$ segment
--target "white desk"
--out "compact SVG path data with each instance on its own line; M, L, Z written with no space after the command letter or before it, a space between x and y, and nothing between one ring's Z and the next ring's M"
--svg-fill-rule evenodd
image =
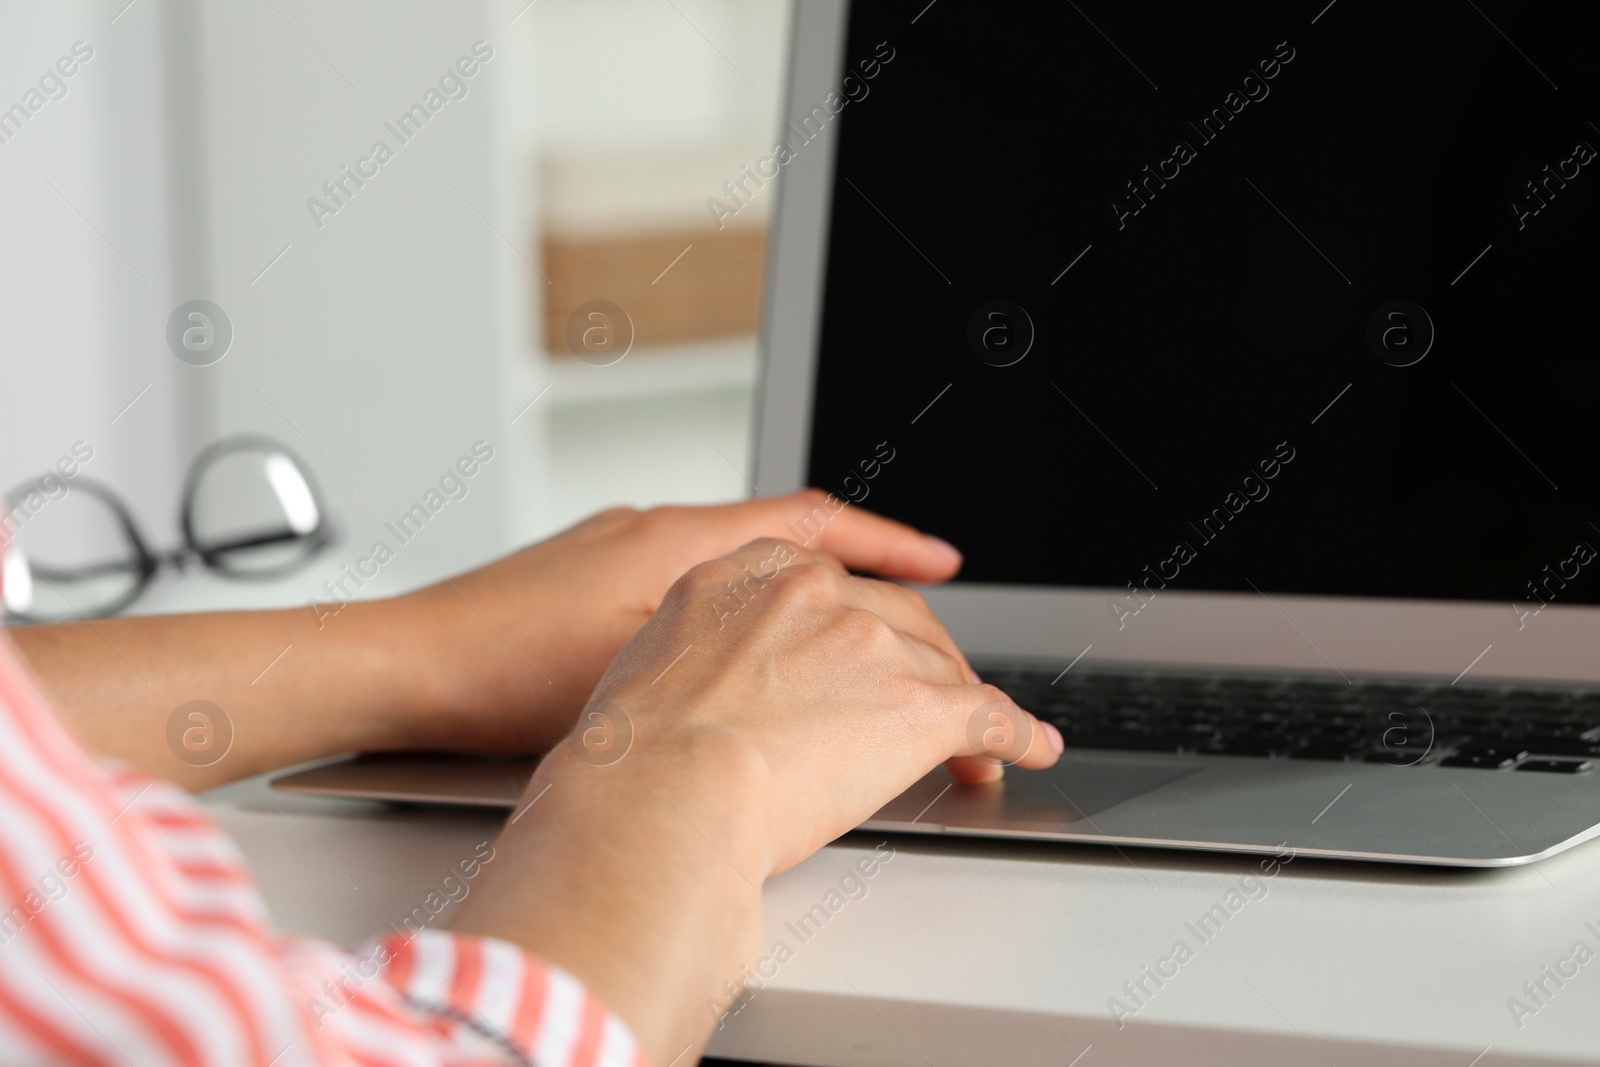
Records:
M966 1064L1077 1067L1143 1064L1470 1067L1536 1062L1600 1063L1600 957L1587 962L1518 1030L1505 1002L1582 940L1600 952L1600 889L1600 841L1533 867L1477 873L1294 860L1203 945L1187 927L1256 867L1253 859L1076 846L1031 845L890 837L896 855L868 884L868 895L843 906L803 943L785 927L822 901L855 861L885 837L874 834L833 845L766 888L766 944L783 938L795 955L711 1043L712 1055L829 1067L955 1067ZM291 798L242 783L208 795L208 807L244 849L280 927L352 945L396 922L500 824L498 816ZM1195 953L1145 1004L1119 1031L1106 1003L1152 964L1182 938Z

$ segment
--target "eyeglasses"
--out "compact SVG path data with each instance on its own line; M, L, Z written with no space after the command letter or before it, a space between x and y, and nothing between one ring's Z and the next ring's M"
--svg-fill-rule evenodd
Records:
M183 490L181 517L184 546L168 553L152 553L122 501L107 487L81 475L68 478L51 473L8 492L0 519L12 532L3 557L3 599L7 621L40 622L117 614L133 604L164 566L184 570L193 559L223 577L241 580L269 579L298 570L334 540L325 509L309 471L287 447L268 438L246 435L222 439L203 450L190 466Z

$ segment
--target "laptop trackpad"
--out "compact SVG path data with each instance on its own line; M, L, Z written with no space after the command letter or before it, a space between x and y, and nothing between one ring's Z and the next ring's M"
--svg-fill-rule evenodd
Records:
M865 824L869 828L929 830L947 826L968 829L1002 829L1018 831L1082 831L1094 815L1117 804L1179 780L1202 769L1202 765L1150 760L1105 758L1086 760L1066 757L1048 771L1038 772L1010 769L1003 781L984 785L954 785L942 768L929 774L889 804Z

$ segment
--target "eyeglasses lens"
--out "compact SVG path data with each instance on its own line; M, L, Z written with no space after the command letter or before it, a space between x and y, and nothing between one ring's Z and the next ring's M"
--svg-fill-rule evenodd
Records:
M117 511L106 501L80 484L50 476L13 492L6 502L15 534L4 552L4 606L12 616L44 622L100 615L119 610L133 597L145 576L142 560Z
M323 544L323 513L306 475L290 456L265 444L219 453L197 477L194 487L189 516L193 546L211 566L233 574L269 576L290 570L306 561Z

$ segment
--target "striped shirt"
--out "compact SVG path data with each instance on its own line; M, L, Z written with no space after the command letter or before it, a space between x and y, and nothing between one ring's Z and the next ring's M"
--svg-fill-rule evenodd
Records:
M78 743L35 685L9 639L0 632L0 1064L221 1065L460 1065L533 1063L543 1067L645 1065L631 1032L572 976L503 940L458 935L417 925L350 952L320 940L276 935L238 850L177 786L94 760Z

